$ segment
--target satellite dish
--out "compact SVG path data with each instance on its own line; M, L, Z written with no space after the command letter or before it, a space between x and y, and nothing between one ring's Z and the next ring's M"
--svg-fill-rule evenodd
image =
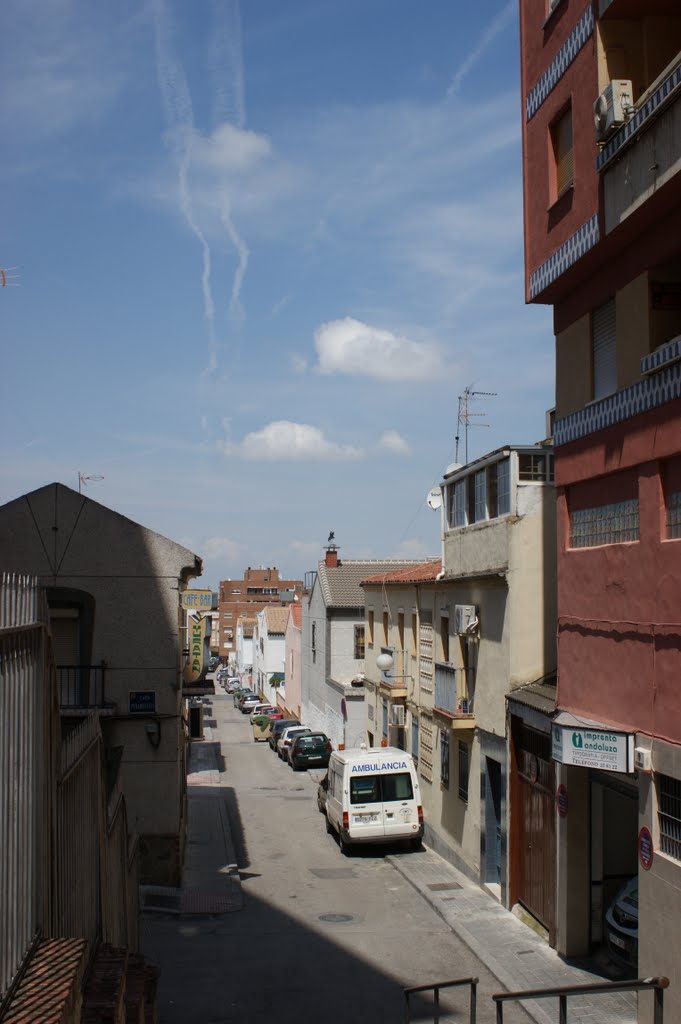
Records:
M440 486L436 486L429 491L427 498L427 504L431 509L436 510L440 508L442 504L442 494Z
M462 463L454 462L447 466L444 475L448 476L462 468Z

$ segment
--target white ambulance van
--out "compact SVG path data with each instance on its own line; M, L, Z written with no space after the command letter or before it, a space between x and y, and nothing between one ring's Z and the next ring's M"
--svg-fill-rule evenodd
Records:
M326 809L327 831L338 833L341 851L347 855L352 844L391 842L408 839L414 847L420 846L424 831L423 816L417 772L411 755L397 748L382 748L339 750L331 754L328 770L328 787Z

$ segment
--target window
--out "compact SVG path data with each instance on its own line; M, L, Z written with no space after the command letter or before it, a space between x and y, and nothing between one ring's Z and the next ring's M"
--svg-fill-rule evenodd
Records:
M681 861L681 781L665 775L657 774L656 778L658 801L658 815L660 835L660 847L663 852L676 859Z
M419 721L416 716L412 714L411 725L411 753L415 763L418 765L419 749Z
M368 627L368 642L371 647L374 643L374 614L373 610L369 610L367 615Z
M388 702L384 699L382 702L382 735L385 740L388 736Z
M232 589L231 592L232 594L239 595L241 594L241 590L239 589Z
M602 545L638 541L639 537L639 502L637 498L594 507L574 510L570 516L570 547L581 548Z
M574 175L572 116L571 105L552 124L550 131L554 173L552 197L554 201L561 197L573 184Z
M383 616L383 635L384 643L387 647L389 638L389 613L384 611Z
M233 613L231 612L224 612L223 614L223 618L230 619L233 617Z
M450 527L458 527L466 525L466 479L458 481L449 487L450 502L449 515L449 523Z
M450 658L449 631L449 616L441 616L440 625L442 649L443 662L449 662Z
M681 538L681 491L677 491L667 495L666 510L666 517L667 539Z
M518 458L518 476L520 481L539 482L551 482L553 479L553 457L551 454L537 453L519 453Z
M458 794L461 800L468 802L469 775L469 746L466 742L459 740L458 749Z
M311 645L312 659L313 663L316 663L316 623L313 622L311 628Z
M411 653L412 657L417 657L417 651L418 623L417 615L414 611L411 616Z
M442 787L448 789L449 787L449 773L450 751L449 732L441 729L440 736L440 779Z
M617 390L616 329L615 299L612 299L593 311L591 321L592 347L593 399L598 400L611 394Z
M475 492L474 505L474 519L476 523L487 518L486 481L486 472L484 469L475 473L474 478L474 488Z
M355 625L354 630L354 656L355 660L364 660L365 656L365 629L364 625Z
M497 501L496 514L500 516L510 513L510 459L506 458L496 464L496 485Z
M406 772L392 774L352 777L350 781L350 802L354 805L358 804L413 800L413 790L410 773Z

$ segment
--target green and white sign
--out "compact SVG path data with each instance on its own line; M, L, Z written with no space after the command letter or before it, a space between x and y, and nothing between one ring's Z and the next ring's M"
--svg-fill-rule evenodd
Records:
M552 732L553 759L562 764L594 768L606 771L626 773L633 772L634 738L632 734L618 733L565 726L553 725Z

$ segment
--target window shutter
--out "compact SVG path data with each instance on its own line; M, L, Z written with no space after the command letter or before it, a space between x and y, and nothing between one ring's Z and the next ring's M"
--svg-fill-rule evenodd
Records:
M76 612L69 614L55 615L54 613L50 615L50 629L52 636L52 643L55 665L60 666L76 666L80 664L79 638L79 621Z
M615 300L611 299L592 313L593 375L593 399L599 399L611 394L617 390L616 327Z
M572 112L570 107L559 119L554 126L553 137L556 172L556 192L558 198L573 183L574 171L572 125Z

